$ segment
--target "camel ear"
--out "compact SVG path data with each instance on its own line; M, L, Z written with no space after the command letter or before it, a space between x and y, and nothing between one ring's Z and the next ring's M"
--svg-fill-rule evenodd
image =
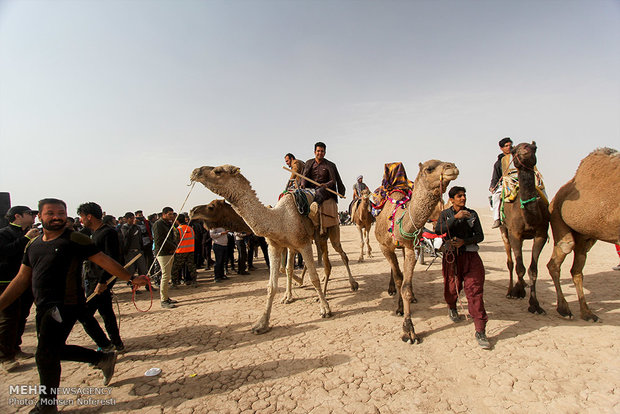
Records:
M535 140L534 142L533 140L531 144L534 148L534 151L536 151L537 147Z
M419 163L419 170L422 171L423 169L423 164L421 163Z
M239 173L240 172L240 168L235 166L229 165L225 165L224 168L226 172L232 175L235 175Z

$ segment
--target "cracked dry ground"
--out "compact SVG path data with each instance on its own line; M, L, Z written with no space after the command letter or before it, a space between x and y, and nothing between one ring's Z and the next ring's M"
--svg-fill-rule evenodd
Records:
M287 305L279 303L286 280L281 276L271 319L272 330L264 335L253 335L249 330L264 308L268 272L261 258L256 265L260 268L249 276L232 276L228 282L214 285L211 271L200 271L198 288L183 287L170 293L180 302L176 310L161 309L157 300L147 314L135 310L127 286L115 287L121 312L121 332L128 350L119 357L110 395L93 398L113 398L116 405L104 407L86 406L63 406L61 412L220 413L256 412L329 413L453 412L488 413L552 412L557 413L593 413L620 412L620 272L610 270L618 261L613 245L598 242L591 251L585 271L586 296L592 309L604 321L598 324L561 318L555 310L555 288L545 267L551 250L548 244L542 252L537 295L547 315L533 315L527 312L527 300L506 300L507 278L506 261L498 230L490 230L490 217L481 209L486 237L480 251L487 270L485 301L490 320L487 329L493 348L489 352L476 347L471 320L452 325L443 301L440 263L417 267L413 286L419 302L413 306L415 327L423 338L421 345L408 345L400 341L402 318L393 315L394 299L387 294L389 269L372 235L374 257L358 264L358 235L354 226L342 227L343 245L351 261L351 270L360 284L359 292L351 292L339 256L329 255L334 265L328 296L334 317L321 320L314 290L307 286L293 290L297 301ZM4 374L1 389L0 412L27 412L30 408L8 405L9 384L38 384L38 376L32 359L16 373ZM83 364L64 362L61 386L102 386L102 373ZM563 288L572 311L577 315L579 308L566 261L563 268ZM32 314L24 338L24 350L34 352L35 340ZM69 338L69 343L93 346L78 324ZM158 377L144 377L146 369L159 366L163 371ZM138 306L148 307L147 294L139 295Z

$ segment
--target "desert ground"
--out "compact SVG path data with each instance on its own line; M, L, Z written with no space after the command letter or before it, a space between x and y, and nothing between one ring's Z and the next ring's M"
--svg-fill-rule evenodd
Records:
M262 257L254 263L259 268L247 276L230 275L231 280L215 285L212 270L199 270L199 288L183 287L169 292L179 303L176 309L161 309L157 291L150 311L141 313L133 306L130 289L123 283L115 287L126 351L119 355L116 372L104 395L63 395L62 413L88 412L191 413L308 413L448 413L620 413L620 272L611 269L619 262L613 245L598 242L590 252L584 274L587 302L603 322L593 323L579 320L579 305L569 272L573 256L562 267L562 285L575 319L563 319L556 311L555 289L546 268L552 246L544 247L539 268L538 297L546 315L534 315L527 312L528 301L506 299L508 279L505 254L498 229L490 230L490 211L479 208L486 237L479 250L486 268L485 301L489 319L487 331L493 349L483 350L476 344L471 318L454 325L448 318L442 292L441 262L437 261L428 268L417 263L413 286L418 302L413 305L413 322L423 341L415 346L400 341L402 318L394 315L395 299L387 294L389 268L372 234L373 257L358 264L359 242L357 230L352 226L341 227L343 245L351 262L351 269L361 289L351 293L340 258L331 249L333 268L328 298L334 317L321 319L315 293L306 277L306 286L294 288L295 302L280 304L286 277L281 277L271 319L272 330L260 336L249 331L264 309L268 272ZM9 385L35 385L39 383L34 359L27 360L17 372L2 375L0 412L28 412L37 395L11 393ZM64 362L61 387L102 387L102 372L79 363ZM24 336L23 350L34 353L36 344L33 309ZM67 342L95 348L78 323ZM135 304L143 310L150 306L149 294L138 294ZM144 376L152 366L162 369L157 377ZM531 242L525 243L528 264ZM461 313L466 314L466 300L463 296Z

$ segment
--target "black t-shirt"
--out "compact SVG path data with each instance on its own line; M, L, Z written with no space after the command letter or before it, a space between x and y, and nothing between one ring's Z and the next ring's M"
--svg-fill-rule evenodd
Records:
M117 261L120 262L121 252L117 231L113 228L107 225L103 225L93 233L91 237L96 246L105 254ZM89 262L89 266L92 272L92 277L96 279L101 283L106 283L111 276L110 274L97 265Z
M46 306L83 304L85 301L81 278L81 265L83 261L101 251L88 236L66 229L60 237L50 241L42 241L43 237L38 237L34 239L27 245L22 264L32 268L32 289L37 307Z

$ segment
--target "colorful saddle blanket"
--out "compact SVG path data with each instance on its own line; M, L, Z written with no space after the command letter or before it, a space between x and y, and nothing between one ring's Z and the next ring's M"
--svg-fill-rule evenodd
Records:
M386 163L384 167L384 173L381 186L375 190L373 194L370 195L370 199L373 210L373 214L377 215L383 207L390 194L395 191L399 191L407 195L413 188L413 183L407 177L404 165L400 162L394 162L392 163Z

